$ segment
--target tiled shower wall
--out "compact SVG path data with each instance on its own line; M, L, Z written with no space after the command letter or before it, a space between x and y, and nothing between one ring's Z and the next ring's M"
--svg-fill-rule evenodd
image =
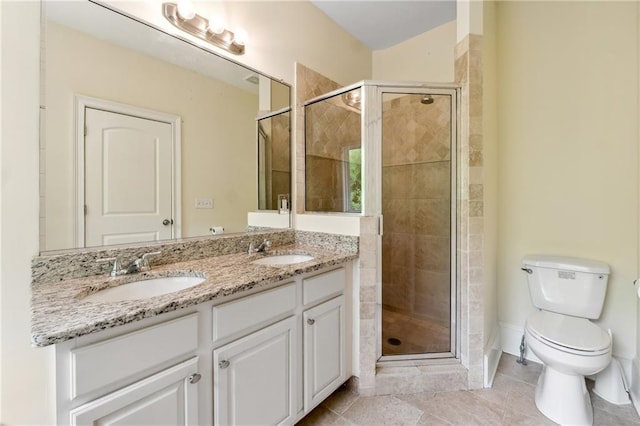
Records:
M385 227L382 243L383 250L382 267L383 305L387 308L448 326L450 322L451 201L450 162L451 158L450 141L450 119L451 107L448 96L434 96L434 104L421 104L422 95L405 95L383 102L383 165L382 176L383 200L382 211L385 218Z
M460 316L461 331L460 346L461 362L469 369L468 388L473 389L481 388L483 384L484 311L483 242L484 236L483 135L482 122L483 118L482 63L482 35L470 34L457 44L455 50L455 78L457 83L462 85L460 136L458 178L458 220L459 228L457 248Z
M457 272L459 321L460 327L459 356L461 363L447 363L439 365L426 365L408 362L403 366L377 366L377 323L376 319L377 289L381 283L377 281L378 260L377 229L377 217L365 217L361 218L359 268L359 349L357 390L364 395L469 389L477 389L483 386L483 328L484 318L482 262L483 221L482 134L482 36L470 35L458 44L455 51L455 82L462 86L457 167L458 192L457 207ZM297 169L296 190L296 211L304 214L304 163L304 125L302 104L306 100L339 88L338 84L298 64L296 70L296 165Z
M339 84L308 68L301 64L296 63L295 84L295 116L296 123L295 127L296 155L296 213L301 214L305 212L305 141L304 118L304 102L316 97L340 88Z
M305 109L306 153L306 210L311 211L340 212L345 211L345 206L343 182L347 164L345 154L345 148L361 147L360 115L358 111L344 105L339 96L310 105Z
M272 138L273 142L272 149L272 188L271 205L273 209L278 209L278 195L285 195L290 196L291 169L289 142L290 144L290 113L283 113L271 118L272 130Z

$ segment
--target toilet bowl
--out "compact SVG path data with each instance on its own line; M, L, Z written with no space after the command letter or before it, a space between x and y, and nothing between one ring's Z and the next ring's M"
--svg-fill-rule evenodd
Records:
M595 374L605 369L612 360L612 342L609 334L589 320L600 317L609 273L608 265L599 262L582 259L538 255L525 257L522 269L527 272L531 296L535 306L539 309L527 317L525 328L525 339L527 346L543 363L543 369L536 386L535 401L538 410L551 420L562 425L591 425L593 421L593 412L589 393L585 383L585 376Z
M544 364L543 371L540 375L535 395L536 406L545 416L562 425L590 425L593 421L593 412L589 393L585 384L585 376L597 373L605 369L611 360L611 340L609 335L594 324L587 320L544 311L539 311L529 316L525 329L525 338L529 348Z

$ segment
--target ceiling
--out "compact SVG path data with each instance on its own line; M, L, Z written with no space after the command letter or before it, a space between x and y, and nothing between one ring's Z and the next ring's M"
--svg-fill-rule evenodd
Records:
M417 0L401 1L379 0L311 0L312 3L338 24L372 50L385 49L423 33L452 20L456 19L456 0Z

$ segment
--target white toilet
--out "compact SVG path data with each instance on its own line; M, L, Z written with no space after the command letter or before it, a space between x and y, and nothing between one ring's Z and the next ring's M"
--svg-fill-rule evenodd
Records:
M527 272L528 282L532 302L539 310L529 316L526 321L525 336L527 346L544 364L535 392L536 407L548 418L562 425L591 425L593 421L593 411L584 376L598 373L607 367L611 360L612 342L610 335L589 320L599 318L604 303L610 269L606 263L580 258L539 255L530 255L523 258L522 269Z

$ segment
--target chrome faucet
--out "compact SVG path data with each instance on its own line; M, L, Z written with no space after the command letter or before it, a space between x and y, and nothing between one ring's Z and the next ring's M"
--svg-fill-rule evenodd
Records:
M112 258L107 258L97 259L96 262L99 263L109 262L113 262L111 270L109 275L113 278L121 274L119 270L118 269L118 259L115 257L110 257Z
M95 260L99 263L106 262L114 262L112 267L109 275L112 277L116 277L121 275L130 274L141 272L145 272L151 270L151 267L148 260L148 257L161 254L161 251L154 252L149 252L144 254L139 258L134 261L125 269L119 269L119 262L116 257L106 258Z
M267 250L271 247L271 243L270 241L265 239L255 250L257 252L267 252Z
M265 239L262 243L260 243L255 249L253 242L250 242L247 251L248 254L256 253L265 252L271 247L271 243L270 241Z
M148 257L162 254L160 250L155 252L149 252L144 254L139 258L134 261L127 269L127 274L133 273L144 272L151 270L151 266L148 260Z

